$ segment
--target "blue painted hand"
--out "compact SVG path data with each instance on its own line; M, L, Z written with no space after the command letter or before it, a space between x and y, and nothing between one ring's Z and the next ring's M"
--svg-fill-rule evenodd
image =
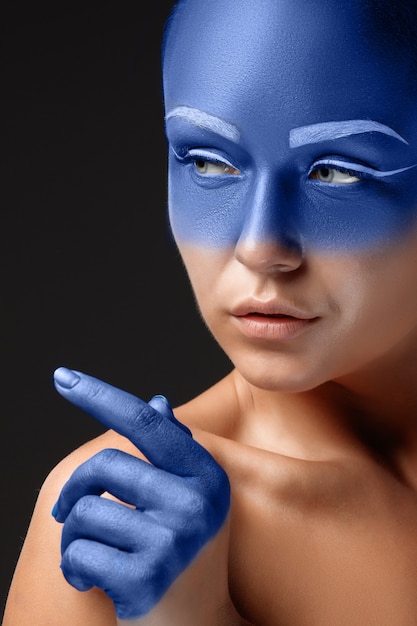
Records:
M103 450L79 467L64 486L53 511L55 518L64 524L62 536L62 570L67 581L81 592L95 586L104 590L113 601L119 618L130 619L146 615L155 607L176 579L190 566L197 556L225 525L230 501L229 483L226 474L207 451L192 438L188 429L177 421L164 397L157 396L147 403L106 383L81 373L59 367L55 374L55 385L61 395L131 441L146 457L150 463L115 449ZM99 497L106 491L126 504Z

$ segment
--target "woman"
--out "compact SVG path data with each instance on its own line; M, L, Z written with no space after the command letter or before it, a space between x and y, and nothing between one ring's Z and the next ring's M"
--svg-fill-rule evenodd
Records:
M56 388L64 396L114 429L73 453L53 471L43 487L14 578L4 624L13 625L207 624L306 625L415 625L417 610L417 427L416 423L417 291L417 130L414 44L417 27L417 10L411 3L363 2L268 0L261 2L185 0L179 4L168 26L163 59L166 124L169 152L169 205L171 225L205 323L234 364L233 372L208 391L172 412L166 399L156 396L148 404L87 375L63 368L56 371ZM61 531L63 574L59 572Z

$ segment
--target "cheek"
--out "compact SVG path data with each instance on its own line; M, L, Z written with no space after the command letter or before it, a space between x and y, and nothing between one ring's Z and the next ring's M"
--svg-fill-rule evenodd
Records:
M415 225L417 218L417 179L403 186L363 181L346 189L315 189L299 200L299 225L306 247L320 251L342 253L353 253L361 254L389 244L407 234Z
M183 241L193 245L214 249L229 247L238 240L243 226L244 216L242 206L247 190L247 186L244 182L236 185L235 181L221 183L208 179L203 188L194 182L194 177L190 172L191 166L179 166L174 164L170 166L168 193L169 216L171 228L177 241Z
M322 277L321 286L326 293L331 295L331 306L338 322L329 332L334 332L332 339L335 347L334 356L342 363L348 363L354 368L359 366L386 353L399 344L415 329L417 322L417 291L415 287L417 280L417 228L406 237L403 237L393 245L385 246L371 252L350 256L339 255L319 258L313 269ZM339 342L343 342L343 346L337 349Z
M190 244L181 240L177 240L177 244L186 270L194 293L201 308L205 309L214 303L220 282L225 272L225 268L230 261L231 255L233 254L230 248L217 249L203 245Z

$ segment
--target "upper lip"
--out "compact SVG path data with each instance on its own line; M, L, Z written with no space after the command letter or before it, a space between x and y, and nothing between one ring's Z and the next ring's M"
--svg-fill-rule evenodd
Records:
M277 300L262 301L255 299L248 299L238 304L232 308L231 313L233 316L240 317L252 314L259 314L267 316L274 316L279 315L296 318L297 319L310 320L319 317L297 307L275 301Z

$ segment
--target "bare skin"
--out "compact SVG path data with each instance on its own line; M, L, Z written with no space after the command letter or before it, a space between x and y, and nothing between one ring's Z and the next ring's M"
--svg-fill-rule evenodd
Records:
M248 257L241 245L238 259L229 252L214 253L182 246L182 251L204 318L238 365L234 371L217 385L174 412L191 429L195 439L208 449L230 477L232 495L229 542L226 530L202 551L193 565L199 575L179 577L155 611L163 611L164 618L153 612L130 625L152 626L178 616L181 626L201 623L201 616L208 616L208 625L238 624L307 626L338 625L413 626L417 612L417 450L415 371L417 343L415 290L410 289L415 277L417 235L415 231L392 247L360 256L327 258L311 254L302 273L298 261L282 270L283 250L278 246L268 256L261 244ZM99 590L79 593L66 583L59 568L61 527L49 514L65 481L79 464L103 448L114 447L139 456L133 444L111 431L77 450L55 468L42 489L11 589L4 626L85 626L119 626L111 601ZM286 301L299 297L309 301L332 302L309 332L271 352L257 340L249 342L235 331L233 319L223 306L243 283L246 292ZM186 603L189 598L200 598L202 603Z
M316 390L299 394L277 394L273 419L270 411L258 412L264 393L252 388L234 371L214 387L176 411L177 417L190 426L194 435L227 471L231 482L233 498L229 550L229 587L234 604L242 617L218 615L217 624L307 625L340 624L412 626L417 612L417 539L416 534L417 512L415 455L409 445L381 451L368 434L366 443L352 419L359 411L348 403L349 395L339 384L329 383ZM61 528L49 513L65 480L80 463L102 448L116 447L137 455L137 450L125 439L110 431L75 451L55 468L42 489L11 589L4 626L92 625L115 626L117 622L112 604L101 590L78 593L66 583L59 568L59 548ZM228 546L224 543L213 550L225 554ZM153 624L152 616L147 620L137 620L137 624ZM213 575L213 587L218 575Z

